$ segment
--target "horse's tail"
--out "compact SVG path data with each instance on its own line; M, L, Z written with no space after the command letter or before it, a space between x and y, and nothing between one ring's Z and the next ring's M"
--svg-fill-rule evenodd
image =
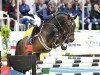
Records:
M20 53L19 54L20 51L18 50L22 50L20 48L22 39L18 41L16 47L15 55L19 55Z

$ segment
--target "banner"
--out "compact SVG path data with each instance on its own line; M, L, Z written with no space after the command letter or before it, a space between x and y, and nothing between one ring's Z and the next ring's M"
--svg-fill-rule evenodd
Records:
M76 55L77 54L100 54L100 31L76 31L75 34L75 41L73 43L69 43L67 48L65 52ZM20 40L23 36L24 32L11 32L10 38L9 43L8 41L9 46L16 46L16 45L19 39ZM2 39L0 35L0 50L3 50ZM56 49L61 49L59 48L58 48ZM60 51L58 50L57 50L55 51Z

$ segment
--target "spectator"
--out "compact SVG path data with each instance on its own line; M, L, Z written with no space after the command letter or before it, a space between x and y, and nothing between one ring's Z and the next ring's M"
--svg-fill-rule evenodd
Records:
M99 0L99 3L98 4L100 9L100 0Z
M40 20L45 20L45 21L50 19L55 15L56 9L56 3L53 1L49 1L48 5L49 6L37 12L37 15L42 19Z
M92 5L90 0L86 0L85 6L88 10L90 14L91 8L92 10Z
M87 9L85 7L84 12L84 19L85 25L84 25L86 30L88 30L88 26L90 23L90 21L88 17L89 17L89 15ZM77 11L77 15L79 16L79 20L80 24L79 30L83 29L82 28L82 2L80 2L79 5L79 7Z
M99 3L100 1L100 0L91 0L91 2L92 4L97 3Z
M57 6L58 6L62 3L61 0L57 0Z
M100 0L91 0L92 8L94 11L94 6L95 4L99 4L100 2Z
M85 10L86 8L88 13L89 17L88 15L89 19L90 20L91 20L90 15L90 13L93 8L93 3L92 5L91 0L86 0L85 6L84 4Z
M70 16L76 15L76 14L73 9L72 6L72 4L71 3L67 3L67 14L72 15Z
M8 9L8 13L11 18L17 19L17 14L16 16L17 10L16 12L17 6L16 8L15 0L11 0L11 4L10 4Z
M74 0L72 0L71 2L72 6L74 4Z
M68 2L67 0L63 0L65 1L62 3L63 4L59 6L58 11L59 12L65 12L66 14L67 10L67 6Z
M48 7L48 4L50 0L44 0L44 5L45 3Z
M22 0L22 4L19 6L19 10L22 15L24 16L29 15L30 8L29 5L26 4L26 0Z
M32 14L34 13L30 14L29 13L30 10L29 5L26 4L26 0L22 0L22 4L19 6L19 10L23 17L19 19L19 23L24 24L25 24L25 30L27 30L29 26L29 25L33 25L34 20L34 16Z
M90 15L92 23L92 28L93 30L97 30L97 25L99 25L100 23L100 8L98 4L94 4L94 9L92 10Z
M77 12L79 5L78 1L80 0L74 0L73 3L72 8L73 8L75 12Z
M5 6L8 2L8 0L0 0L0 1L2 8L3 12L5 8Z
M35 0L35 3L32 5L32 9L33 13L36 13L37 11L42 9L46 7L46 5L42 3L44 2L41 0Z
M8 0L8 2L5 7L4 10L6 12L8 12L9 7L11 4L11 0Z
M25 30L27 30L29 25L32 25L34 20L33 17L29 16L23 16L23 17L19 19L19 23L24 24L25 24Z

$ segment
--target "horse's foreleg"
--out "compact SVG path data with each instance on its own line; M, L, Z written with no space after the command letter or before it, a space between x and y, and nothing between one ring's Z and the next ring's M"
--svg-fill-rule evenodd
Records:
M61 47L62 50L66 50L67 49L68 39L65 39L62 44Z
M54 48L55 48L59 46L59 40L58 29L56 28L54 28L54 46L53 44Z

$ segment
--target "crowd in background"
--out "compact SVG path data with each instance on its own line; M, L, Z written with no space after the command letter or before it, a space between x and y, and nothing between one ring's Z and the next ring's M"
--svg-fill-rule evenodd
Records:
M63 12L69 14L71 16L75 16L76 14L79 18L79 28L77 29L82 30L82 11L83 13L82 9L83 11L82 4L84 4L80 1L78 0L57 0L56 6L55 4L51 2L52 3L48 3L51 1L49 0L34 0L36 1L32 4L31 8L26 2L26 0L21 0L21 2L19 6L20 17L19 22L24 24L26 25L25 30L27 30L28 26L28 25L33 23L32 18L34 18L34 14L36 14L42 19L40 20L44 20L44 21L49 19L54 15L55 15L56 12ZM87 30L89 29L89 25L93 26L92 27L92 30L96 30L100 29L100 0L86 0L85 4L84 5L84 29ZM15 19L16 21L17 19L17 5L16 0L8 0L8 3L4 6L3 10L8 13L8 14L10 17ZM31 18L26 17L24 16L28 16ZM54 0L50 0L52 1Z

